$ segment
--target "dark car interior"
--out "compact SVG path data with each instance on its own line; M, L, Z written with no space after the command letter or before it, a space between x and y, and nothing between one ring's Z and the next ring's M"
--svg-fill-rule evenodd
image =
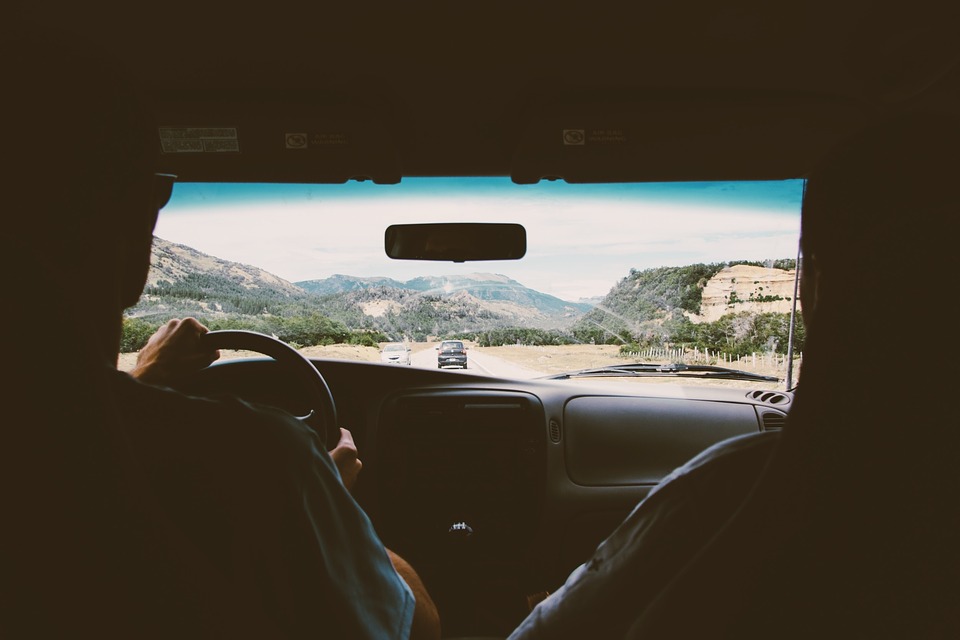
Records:
M132 20L116 7L63 4L52 11L25 9L25 17L105 43L137 71L159 120L160 170L184 182L394 183L416 176L508 176L518 184L560 179L570 183L801 179L836 141L894 113L921 109L960 114L960 71L955 12L930 13L905 4L892 11L868 2L798 4L789 10L777 3L694 3L328 4L281 8L280 4L230 7L158 5L149 17ZM565 380L516 380L456 372L314 358L322 385L301 364L263 358L215 365L182 382L182 389L197 394L228 392L303 416L314 410L352 430L365 464L355 494L385 543L415 566L438 604L446 637L506 636L530 610L528 596L556 588L664 476L710 445L735 435L782 429L795 393L758 381L753 389L653 386L621 391ZM229 129L222 153L176 153L189 129ZM618 131L615 144L562 144L562 130ZM288 132L312 135L307 149Z

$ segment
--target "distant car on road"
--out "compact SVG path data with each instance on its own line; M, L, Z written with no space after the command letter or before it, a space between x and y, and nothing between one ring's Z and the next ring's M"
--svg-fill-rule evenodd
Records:
M411 349L406 345L402 343L389 343L384 346L381 351L381 362L396 364L402 364L411 365Z
M436 348L438 351L438 368L442 368L445 366L455 366L467 369L467 360L466 347L461 340L448 340L443 342Z

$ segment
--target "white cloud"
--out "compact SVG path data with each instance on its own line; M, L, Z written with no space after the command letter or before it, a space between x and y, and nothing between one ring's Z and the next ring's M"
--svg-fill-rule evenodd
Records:
M228 260L252 264L291 281L322 278L338 273L360 276L386 276L404 280L421 275L479 272L503 273L535 289L569 300L603 295L632 269L732 260L795 257L799 230L799 211L793 215L747 208L715 207L583 197L534 199L525 191L521 197L477 196L459 200L447 196L353 197L272 203L184 205L161 214L156 231L158 236ZM528 255L521 261L459 264L395 261L384 256L383 232L390 223L445 222L476 222L481 221L523 223L528 233Z

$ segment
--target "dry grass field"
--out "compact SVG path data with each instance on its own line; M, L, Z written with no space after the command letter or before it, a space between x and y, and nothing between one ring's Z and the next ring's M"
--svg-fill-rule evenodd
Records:
M510 363L548 375L595 367L623 364L637 359L620 357L618 346L612 345L517 346L477 347L470 345L471 350L500 358ZM379 350L372 347L339 344L335 345L306 347L300 351L308 357L380 362ZM709 363L767 375L774 375L783 379L786 375L786 369L783 363L775 363L769 358L757 357L731 363L713 361ZM136 362L136 353L121 354L118 365L121 370L129 370ZM251 352L233 351L221 353L222 359L240 358L260 355ZM413 343L411 347L414 353L424 350L432 350L437 343ZM794 365L794 385L799 378L799 360ZM646 381L658 381L667 382L677 380L669 378L645 378ZM748 387L757 383L745 383Z

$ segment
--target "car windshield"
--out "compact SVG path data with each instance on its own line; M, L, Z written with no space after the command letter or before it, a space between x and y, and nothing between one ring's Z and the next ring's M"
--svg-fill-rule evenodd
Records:
M384 347L384 351L406 351L404 345L400 344L391 344Z
M412 365L437 368L436 350L444 340L460 340L469 350L466 374L534 378L606 367L619 378L632 376L621 365L637 363L707 365L775 376L781 388L796 377L803 346L803 327L790 316L796 310L796 275L802 181L639 184L569 184L559 180L519 186L507 178L405 178L396 186L356 182L332 185L179 183L157 223L150 280L139 303L127 312L122 350L134 353L155 328L170 317L196 316L212 329L245 328L275 335L314 357L379 361L381 347L411 349ZM392 260L384 252L384 231L392 223L490 222L523 224L527 233L527 253L521 260L457 263ZM639 379L643 382L678 382L678 371L663 370ZM786 372L792 350L794 370Z

